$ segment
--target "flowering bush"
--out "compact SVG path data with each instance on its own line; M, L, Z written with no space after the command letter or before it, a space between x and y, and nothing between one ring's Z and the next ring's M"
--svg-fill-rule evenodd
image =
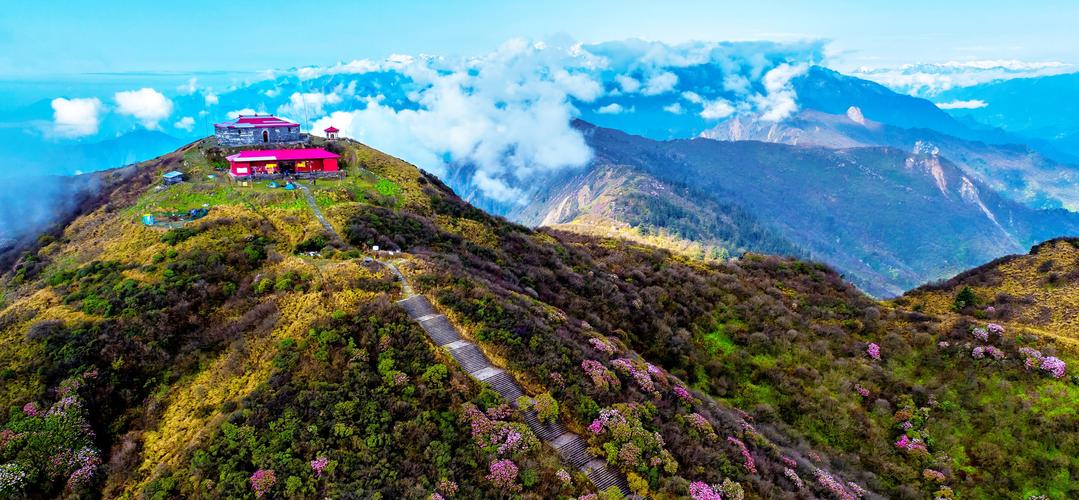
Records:
M881 360L880 348L878 344L874 343L869 343L867 347L866 352L872 359L877 360Z
M16 463L7 463L0 466L0 494L5 494L11 497L15 497L15 494L21 491L25 485L29 475L23 467Z
M752 474L756 474L757 470L755 465L755 461L744 442L730 435L726 440L739 448L739 453L742 455L744 463L743 464L747 471Z
M945 475L939 471L927 468L922 471L922 474L925 479L937 482L944 482L946 479Z
M318 457L310 462L310 468L315 472L316 477L321 477L323 471L327 466L329 462L326 457Z
M784 474L788 479L792 481L799 490L805 487L803 482L794 469L785 466L784 470Z
M642 362L635 362L626 358L620 358L611 361L611 365L621 372L632 377L636 384L644 391L650 393L657 394L654 382L651 376L649 368L655 368L650 365L643 364Z
M593 337L587 341L598 351L610 356L616 353L614 346L604 339Z
M1041 352L1035 349L1027 347L1023 347L1017 350L1020 355L1025 357L1024 367L1028 370L1039 369L1049 374L1053 377L1059 379L1064 377L1066 373L1066 363L1058 358L1053 356L1043 356Z
M507 417L507 409L501 406L492 408L485 413L473 405L467 404L464 408L464 413L470 424L473 439L477 446L500 457L512 456L532 450L538 445L538 441L534 434L523 424L502 421L499 419Z
M581 364L581 368L591 379L594 385L602 391L607 391L613 388L617 390L620 386L620 380L609 370L599 362L594 360L584 360Z
M694 500L721 500L722 498L721 494L714 487L703 482L698 481L691 483L690 488L689 487L690 497Z
M676 385L673 389L673 391L678 398L682 401L688 402L692 403L695 399L686 387L680 385Z
M260 498L276 484L276 477L274 471L271 469L259 469L250 477L251 487L257 498Z
M570 473L566 469L562 468L556 472L556 477L564 484L571 484L572 480Z
M75 377L61 383L57 391L61 398L43 411L34 401L23 405L22 411L12 412L0 433L0 492L15 493L30 485L44 491L63 483L71 492L78 492L92 483L102 463L99 451L94 446L95 433L86 419L83 403L77 392L82 377Z
M923 441L919 438L912 439L904 433L895 443L896 448L911 452L922 452L927 453L928 451Z
M988 342L989 334L987 330L983 328L979 327L974 327L971 332L974 337L978 340L982 342Z
M869 390L861 385L856 383L855 388L855 389L858 394L864 398L869 398L871 394Z
M647 405L627 404L620 403L611 408L602 409L598 417L588 426L592 435L591 440L593 444L599 446L604 450L608 462L625 472L651 468L661 469L669 474L676 474L678 466L670 452L665 449L663 438L656 432L651 432L643 427L642 417L651 422L653 408Z
M457 493L459 488L458 484L454 481L447 479L442 479L436 487L437 492L444 496L448 496L452 497Z
M506 459L492 461L489 465L489 474L485 477L497 487L512 491L517 491L521 487L515 483L518 475L518 467L512 460Z
M692 429L711 439L717 439L718 437L711 423L703 416L695 412L686 417L686 419Z
M1004 334L1005 330L1003 326L995 323L989 323L986 327L989 334L994 335L1001 336Z
M983 359L985 356L985 348L982 346L975 346L972 351L971 354L974 359Z
M816 469L815 475L819 484L837 497L843 500L855 500L856 497L852 494L838 481L828 473L821 469Z
M1066 367L1065 362L1053 356L1042 358L1040 369L1047 372L1055 378L1059 379L1065 377Z

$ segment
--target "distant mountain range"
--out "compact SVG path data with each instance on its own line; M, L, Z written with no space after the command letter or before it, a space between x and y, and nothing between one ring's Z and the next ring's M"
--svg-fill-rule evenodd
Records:
M1002 196L933 150L917 151L880 146L831 148L746 141L733 142L704 139L658 141L578 122L597 158L584 171L553 176L538 184L530 204L509 211L510 217L530 225L551 225L588 232L629 226L646 233L662 230L672 238L698 242L707 247L795 253L791 247L830 264L868 292L880 296L893 295L921 283L946 276L1001 255L1018 252L1035 242L1060 234L1079 234L1079 215L1063 210L1035 210Z
M1076 95L1079 84L1079 73L1008 80L952 89L935 97L939 102L960 101L978 101L968 109L952 109L950 113L969 122L974 122L1001 129L1022 138L1023 142L1050 149L1068 152L1074 156L1079 152L1079 100Z
M765 122L748 117L737 117L703 132L702 137L728 141L748 140L836 148L887 146L909 151L937 154L954 162L966 174L1010 198L1036 208L1058 208L1079 209L1079 192L1075 188L1079 175L1079 167L1056 161L1028 146L1016 144L997 144L967 140L931 129L898 127L868 119L860 108L851 105L843 114L830 114L811 109L803 111L783 122Z

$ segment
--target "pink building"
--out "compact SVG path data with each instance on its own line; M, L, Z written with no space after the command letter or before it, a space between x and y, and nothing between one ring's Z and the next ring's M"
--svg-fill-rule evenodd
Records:
M331 174L337 174L339 170L338 161L339 155L319 148L309 149L253 150L245 151L226 157L230 164L230 175L234 178L243 178L267 176L307 174L312 175Z

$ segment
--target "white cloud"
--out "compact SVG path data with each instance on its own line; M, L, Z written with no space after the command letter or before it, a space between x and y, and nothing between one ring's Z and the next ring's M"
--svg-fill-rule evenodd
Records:
M763 82L766 93L754 95L751 99L757 107L761 119L767 121L779 121L785 119L797 110L796 94L791 84L792 79L803 74L808 69L808 65L802 64L795 65L783 63L770 70L764 75Z
M734 113L737 109L728 101L722 98L705 103L703 109L700 113L700 117L710 120L717 120L725 118Z
M628 93L632 93L636 92L640 89L641 85L640 81L628 75L617 75L615 79L622 91Z
M176 88L178 92L183 95L190 95L194 93L197 89L197 78L192 76L186 83L181 85Z
M92 135L98 133L100 122L100 117L104 110L104 104L97 98L76 98L72 99L56 98L51 101L54 122L52 133L61 137L74 138Z
M646 95L657 95L669 92L673 90L679 79L675 74L668 71L664 71L650 77L641 92Z
M278 107L277 113L281 115L302 116L317 116L325 114L325 107L335 105L342 102L342 98L336 93L307 92L307 93L294 92L290 95L288 103Z
M251 108L242 108L244 109L229 111L226 116L230 119L236 119L242 115L254 115L259 113Z
M703 103L703 99L700 95L695 92L691 91L686 91L681 94L682 98L692 103L698 104Z
M420 87L409 95L415 109L395 109L374 98L367 98L363 109L346 112L338 111L314 122L312 128L318 131L330 125L338 127L351 137L399 156L441 176L452 168L468 167L470 185L490 199L506 203L520 202L529 178L539 173L584 165L591 159L591 153L579 131L569 125L576 112L569 99L589 101L602 94L602 86L587 73L594 61L589 55L521 40L511 40L494 52L482 57L459 61L448 61L430 58L395 58L400 71L419 83Z
M538 42L517 39L508 41L492 53L470 58L394 55L380 61L361 60L320 68L303 68L282 76L265 96L282 105L277 89L284 89L284 95L297 90L296 80L338 74L392 73L385 81L382 75L342 79L330 93L341 99L340 103L307 103L309 116L324 116L313 123L314 134L332 124L351 136L438 173L460 168L454 186L502 201L528 191L529 177L539 172L584 165L592 155L579 132L569 125L581 108L603 113L632 112L641 95L673 95L663 110L676 114L697 114L709 120L720 120L737 113L755 113L765 119L781 120L797 109L797 97L790 80L824 58L824 42L814 41L781 44L766 42L694 42L678 45L632 40L585 45L562 41ZM298 114L307 98L296 101L297 92L278 110ZM680 70L695 65L708 65L707 71L699 72ZM604 106L586 105L605 95ZM364 95L364 89L372 89L378 96ZM341 110L351 108L356 102L363 109Z
M204 95L204 104L207 106L213 106L219 104L219 96L211 92L209 92Z
M944 110L953 109L977 109L986 107L988 105L987 101L974 99L975 100L955 100L948 102L936 103L937 107Z
M297 70L297 76L302 80L307 80L327 75L344 74L360 74L382 70L382 65L366 59L352 61L347 63L338 63L333 66L323 68L314 66L301 68Z
M861 67L852 72L853 76L875 81L894 90L918 96L933 96L952 89L972 86L984 83L1020 78L1029 78L1069 73L1075 70L1074 65L1056 61L1033 62L1014 60L973 60L971 61L955 61L933 64L911 64L894 67Z
M181 119L174 123L174 127L178 129L182 129L190 132L193 128L195 124L195 120L190 116L186 116L181 118Z
M159 92L151 88L143 88L138 90L117 92L114 96L117 106L118 113L135 117L146 129L157 129L160 121L166 119L172 113L173 105L172 101Z
M611 103L601 107L595 111L601 114L619 114L625 111L620 104L616 103Z

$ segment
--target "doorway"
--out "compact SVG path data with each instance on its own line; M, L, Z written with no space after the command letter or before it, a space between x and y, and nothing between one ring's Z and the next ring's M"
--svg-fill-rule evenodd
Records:
M267 130L263 130L262 135L262 140L264 143L268 143L269 141L268 131Z

